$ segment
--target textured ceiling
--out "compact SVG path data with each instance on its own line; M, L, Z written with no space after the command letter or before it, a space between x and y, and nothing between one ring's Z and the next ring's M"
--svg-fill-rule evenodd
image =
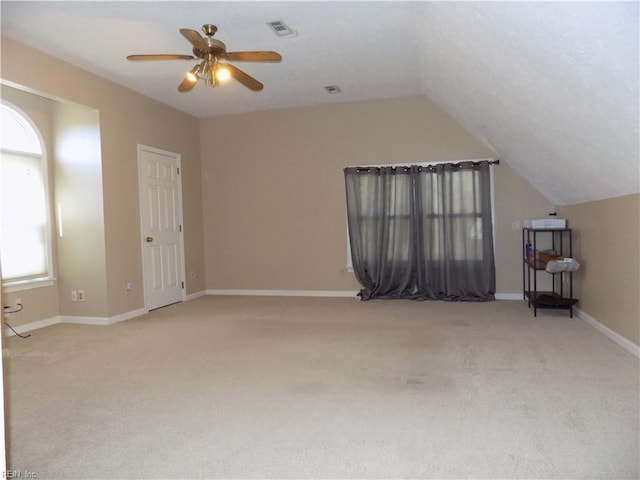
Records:
M639 125L639 61L638 2L600 2L312 2L13 2L1 1L1 33L176 108L202 118L242 112L422 94L426 94L509 163L555 204L571 204L640 192ZM133 63L124 58L131 53L190 53L190 46L177 30L181 28L197 29L204 23L215 23L219 29L215 37L225 42L229 50L276 50L284 56L281 64L236 63L265 84L265 89L257 94L234 82L213 90L200 84L189 94L180 94L175 89L194 61ZM278 38L266 25L267 21L282 20L298 33L292 38ZM343 93L329 96L323 86L338 85Z
M562 205L619 196L640 191L639 124L639 60L638 3L608 3L509 2L503 3L466 3L428 4L417 11L416 22L429 27L418 30L422 64L423 92L443 107L470 131L491 145L500 158L504 158L554 203Z

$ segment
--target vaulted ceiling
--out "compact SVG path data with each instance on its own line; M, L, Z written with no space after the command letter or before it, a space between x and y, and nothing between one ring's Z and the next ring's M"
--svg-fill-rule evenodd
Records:
M499 157L513 166L554 203L564 205L640 192L639 111L639 11L637 2L328 2L324 1L286 2L15 2L3 0L0 4L2 34L200 118L263 110L423 94L428 96L477 137L491 146ZM180 27L198 30L206 22L219 26L215 37L225 42L229 50L277 50L284 58L280 64L237 63L239 67L265 84L263 92L251 92L235 81L212 90L202 84L186 95L175 89L195 61L128 63L126 56L133 53L191 53L191 47L179 32ZM265 23L281 19L294 31L290 36L278 37ZM342 93L329 95L323 87L336 84Z

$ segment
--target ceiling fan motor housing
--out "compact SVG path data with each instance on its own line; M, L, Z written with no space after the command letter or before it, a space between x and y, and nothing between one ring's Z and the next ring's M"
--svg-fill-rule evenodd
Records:
M210 53L216 56L226 54L226 45L222 42L216 39L208 38L205 40L208 45L207 51L197 47L194 47L192 51L196 57L203 59Z

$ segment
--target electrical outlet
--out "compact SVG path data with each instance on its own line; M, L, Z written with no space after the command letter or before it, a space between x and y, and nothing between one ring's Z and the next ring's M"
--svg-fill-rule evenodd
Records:
M196 273L195 271L191 271L190 273L190 277L191 279L195 279L196 277Z
M85 301L85 294L83 290L78 290L77 293L77 297L78 301L82 301L81 302Z
M74 291L71 291L71 301L76 302L74 301L78 301L78 292L76 290L72 290Z
M125 294L129 294L128 293L133 290L133 283L130 281L126 281L124 285Z

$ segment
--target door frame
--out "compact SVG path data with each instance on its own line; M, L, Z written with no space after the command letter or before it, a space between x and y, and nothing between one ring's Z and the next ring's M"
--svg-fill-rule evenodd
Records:
M146 272L150 265L145 265L145 258L144 249L145 245L143 217L143 207L144 195L142 168L141 153L145 151L175 158L178 166L179 172L177 176L178 200L178 221L181 226L179 239L180 238L179 254L181 259L181 270L180 272L184 286L182 289L182 302L186 301L186 273L185 258L184 235L183 208L182 177L181 154L142 144L137 144L137 156L139 204L139 221L140 251L142 258L142 280L144 300L144 309L148 312L150 311L147 297Z

